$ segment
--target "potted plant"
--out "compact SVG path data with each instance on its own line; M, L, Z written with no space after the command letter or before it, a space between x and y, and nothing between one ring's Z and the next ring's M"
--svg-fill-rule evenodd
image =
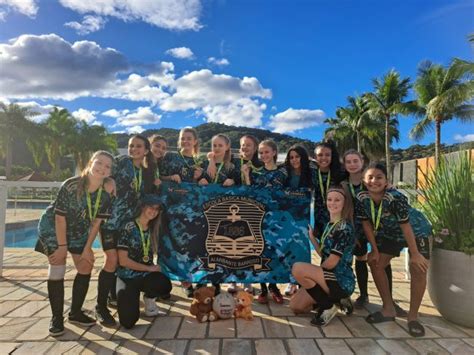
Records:
M473 171L471 151L467 152L459 152L457 156L441 160L438 166L427 174L423 174L425 182L420 186L419 197L421 208L432 224L434 236L433 250L428 278L428 290L433 303L443 317L457 324L474 328L474 217L474 192Z

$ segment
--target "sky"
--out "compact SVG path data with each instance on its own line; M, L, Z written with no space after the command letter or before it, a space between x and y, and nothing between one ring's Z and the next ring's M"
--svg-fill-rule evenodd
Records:
M66 108L76 117L92 124L104 125L111 132L139 132L151 128L195 126L207 122L262 128L314 141L321 140L327 127L323 120L334 116L337 108L346 105L346 98L372 90L372 79L382 76L394 67L404 77L416 78L418 64L426 59L447 66L454 57L473 61L473 48L466 37L474 31L474 0L325 1L321 0L234 0L0 0L0 101L19 103L41 113L35 120L43 121L54 105ZM474 125L452 120L442 126L442 143L453 143L474 140ZM400 117L400 141L392 146L403 149L415 143L428 144L434 141L433 131L417 142L409 139L409 132L416 120L410 117Z

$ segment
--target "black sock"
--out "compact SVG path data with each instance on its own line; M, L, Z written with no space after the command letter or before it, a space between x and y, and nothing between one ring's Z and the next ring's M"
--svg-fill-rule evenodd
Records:
M102 269L99 274L98 281L98 288L97 305L103 307L107 307L107 300L108 296L112 289L114 284L116 283L115 272L108 272Z
M73 285L72 294L71 309L70 314L74 315L81 312L82 308L89 286L91 276L90 274L86 275L77 273Z
M268 289L266 283L260 283L261 290L261 294L263 295L267 295L268 293Z
M47 282L48 296L50 303L52 313L53 317L63 317L64 301L64 279L59 280L48 280Z
M355 268L357 280L361 296L368 296L368 272L367 261L363 260L356 260L355 263Z
M313 288L306 289L307 293L311 296L317 305L318 305L320 313L325 310L331 308L334 304L330 301L328 293L327 295L322 288L316 284Z
M392 296L392 288L393 290L392 281L392 271L391 264L390 264L386 266L385 271L386 275L387 275L389 287L390 293Z
M112 286L109 292L110 299L115 300L116 302L117 298L117 290L116 292L117 277L115 271L113 274L113 279Z

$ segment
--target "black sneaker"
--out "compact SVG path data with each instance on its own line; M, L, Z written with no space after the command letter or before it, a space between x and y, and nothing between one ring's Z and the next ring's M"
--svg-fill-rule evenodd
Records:
M336 315L338 311L336 306L334 305L329 309L327 309L322 312L317 312L319 313L315 315L311 321L311 325L323 327L329 324L329 323Z
M60 317L55 317L53 316L50 323L49 330L49 335L55 337L62 335L65 333L64 325L64 321L62 316Z
M100 306L96 306L95 311L96 317L100 324L104 326L113 326L117 323L116 322L114 318L111 314L107 307Z
M75 314L73 314L69 313L68 320L70 323L75 324L82 326L91 326L95 324L96 324L96 320L88 316L82 311L79 312Z
M354 303L354 307L357 309L362 309L365 305L369 303L369 299L367 295L360 295L356 300Z
M107 305L108 307L116 309L117 307L117 299L112 297L110 296L112 295L109 295L107 301Z
M192 285L186 288L183 287L185 293L188 298L193 298L194 296L194 289Z
M353 312L354 307L353 306L350 297L345 298L341 299L338 305L340 309L343 313L347 315L351 315Z

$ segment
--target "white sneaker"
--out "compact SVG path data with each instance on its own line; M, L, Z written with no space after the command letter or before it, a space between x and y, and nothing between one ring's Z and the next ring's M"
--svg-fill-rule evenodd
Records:
M156 305L156 300L153 298L147 298L144 294L143 299L145 306L145 312L144 312L146 316L151 317L158 316L161 312L157 304Z
M329 309L327 309L323 311L320 315L315 315L313 319L311 320L311 324L317 326L323 326L323 327L329 324L329 323L334 317L338 312L338 308L335 304Z
M297 286L294 284L289 283L286 288L284 292L284 293L286 296L290 296L294 294L296 291Z

